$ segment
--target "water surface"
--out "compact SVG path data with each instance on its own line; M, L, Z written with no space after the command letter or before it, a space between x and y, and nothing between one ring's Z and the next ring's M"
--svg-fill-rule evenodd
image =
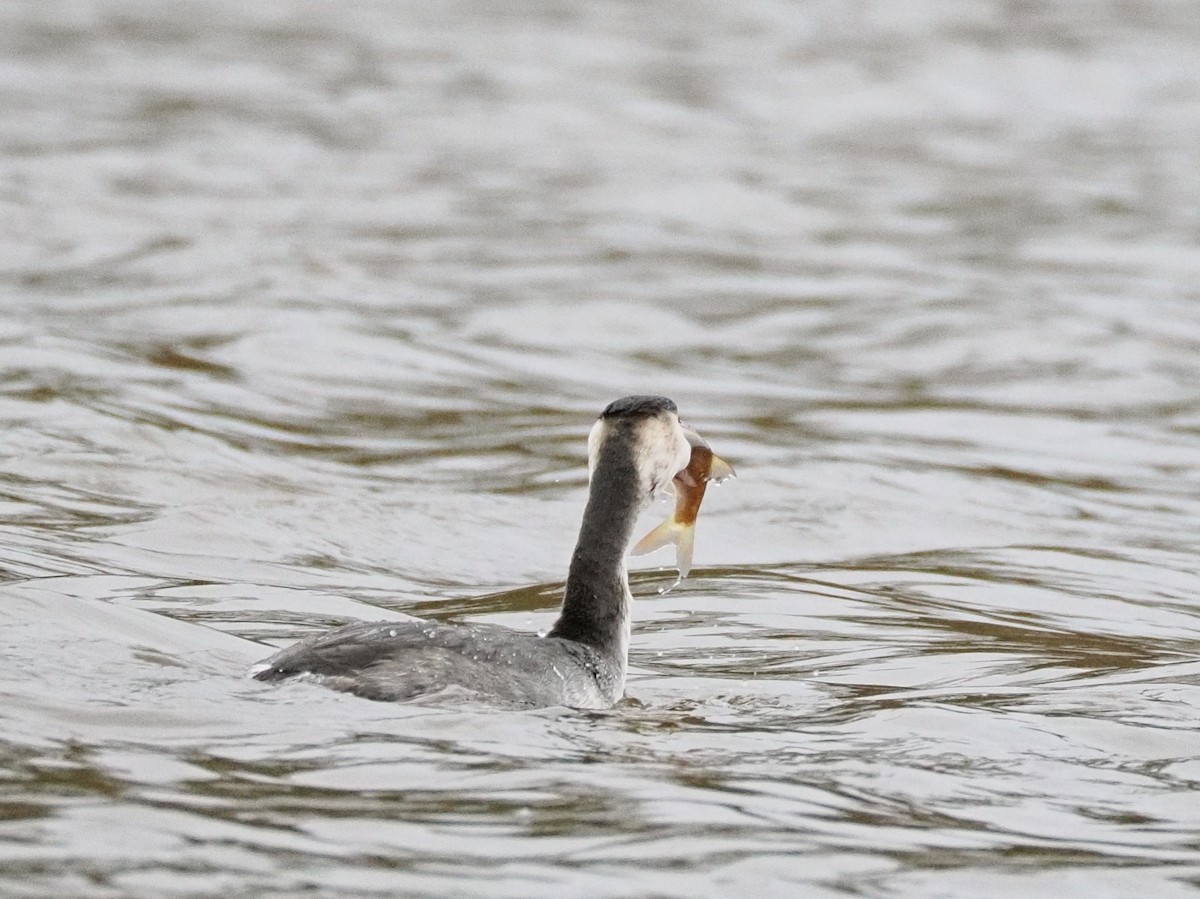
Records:
M1193 895L1200 883L1200 190L1200 23L1189 4L872 4L392 3L9 3L0 12L0 590L0 893L16 896L723 896L749 888L763 895L923 897ZM741 476L707 495L691 578L670 592L669 553L634 560L635 631L627 702L606 713L378 704L304 685L268 686L246 679L245 667L294 639L349 620L414 616L545 629L553 620L585 493L586 431L607 401L630 392L667 393Z

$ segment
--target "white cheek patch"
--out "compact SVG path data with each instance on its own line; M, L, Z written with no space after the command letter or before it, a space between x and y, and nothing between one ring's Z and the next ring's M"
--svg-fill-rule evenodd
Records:
M638 438L636 464L647 479L643 486L652 493L665 489L677 472L686 467L690 458L690 449L683 431L673 415L669 419L655 418L649 419L642 424Z
M593 425L588 438L588 464L589 482L597 464L599 449L607 436L608 426L604 420L600 419Z
M650 493L666 489L676 474L686 468L690 460L691 447L685 430L673 415L668 418L652 417L638 423L634 441L634 462L643 480L642 487ZM593 426L588 437L589 479L593 476L603 446L611 434L610 424L601 418Z

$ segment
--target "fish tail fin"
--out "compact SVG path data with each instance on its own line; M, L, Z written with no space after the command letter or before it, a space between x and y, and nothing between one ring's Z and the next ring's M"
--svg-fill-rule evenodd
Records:
M631 555L642 555L651 552L671 543L678 544L678 532L681 528L672 515L660 524L649 532L635 544L631 551Z
M718 483L732 477L736 477L736 473L732 466L727 462L713 454L710 466L708 480Z
M680 580L688 576L692 562L695 530L694 525L679 526L676 538L676 549L677 567Z

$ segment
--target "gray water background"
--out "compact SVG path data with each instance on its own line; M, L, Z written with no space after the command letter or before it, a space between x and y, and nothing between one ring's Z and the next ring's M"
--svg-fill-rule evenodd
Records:
M552 896L1177 897L1200 891L1200 11L1193 2L662 2L53 2L4 0L0 27L0 895L25 897ZM630 700L608 713L382 705L300 684L272 688L244 678L246 666L293 639L346 621L411 615L543 629L552 622L585 494L585 433L602 405L627 392L667 393L741 476L705 499L692 578L668 593L670 553L638 559Z

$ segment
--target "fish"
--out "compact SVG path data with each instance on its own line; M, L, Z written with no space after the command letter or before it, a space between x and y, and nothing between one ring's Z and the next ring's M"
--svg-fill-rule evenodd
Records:
M709 446L696 432L685 426L685 432L692 447L688 466L673 477L676 500L672 514L638 541L631 550L631 555L641 555L649 553L671 543L676 546L676 565L679 574L676 584L688 575L692 564L694 541L694 526L709 482L720 482L736 475L732 466L714 454Z

